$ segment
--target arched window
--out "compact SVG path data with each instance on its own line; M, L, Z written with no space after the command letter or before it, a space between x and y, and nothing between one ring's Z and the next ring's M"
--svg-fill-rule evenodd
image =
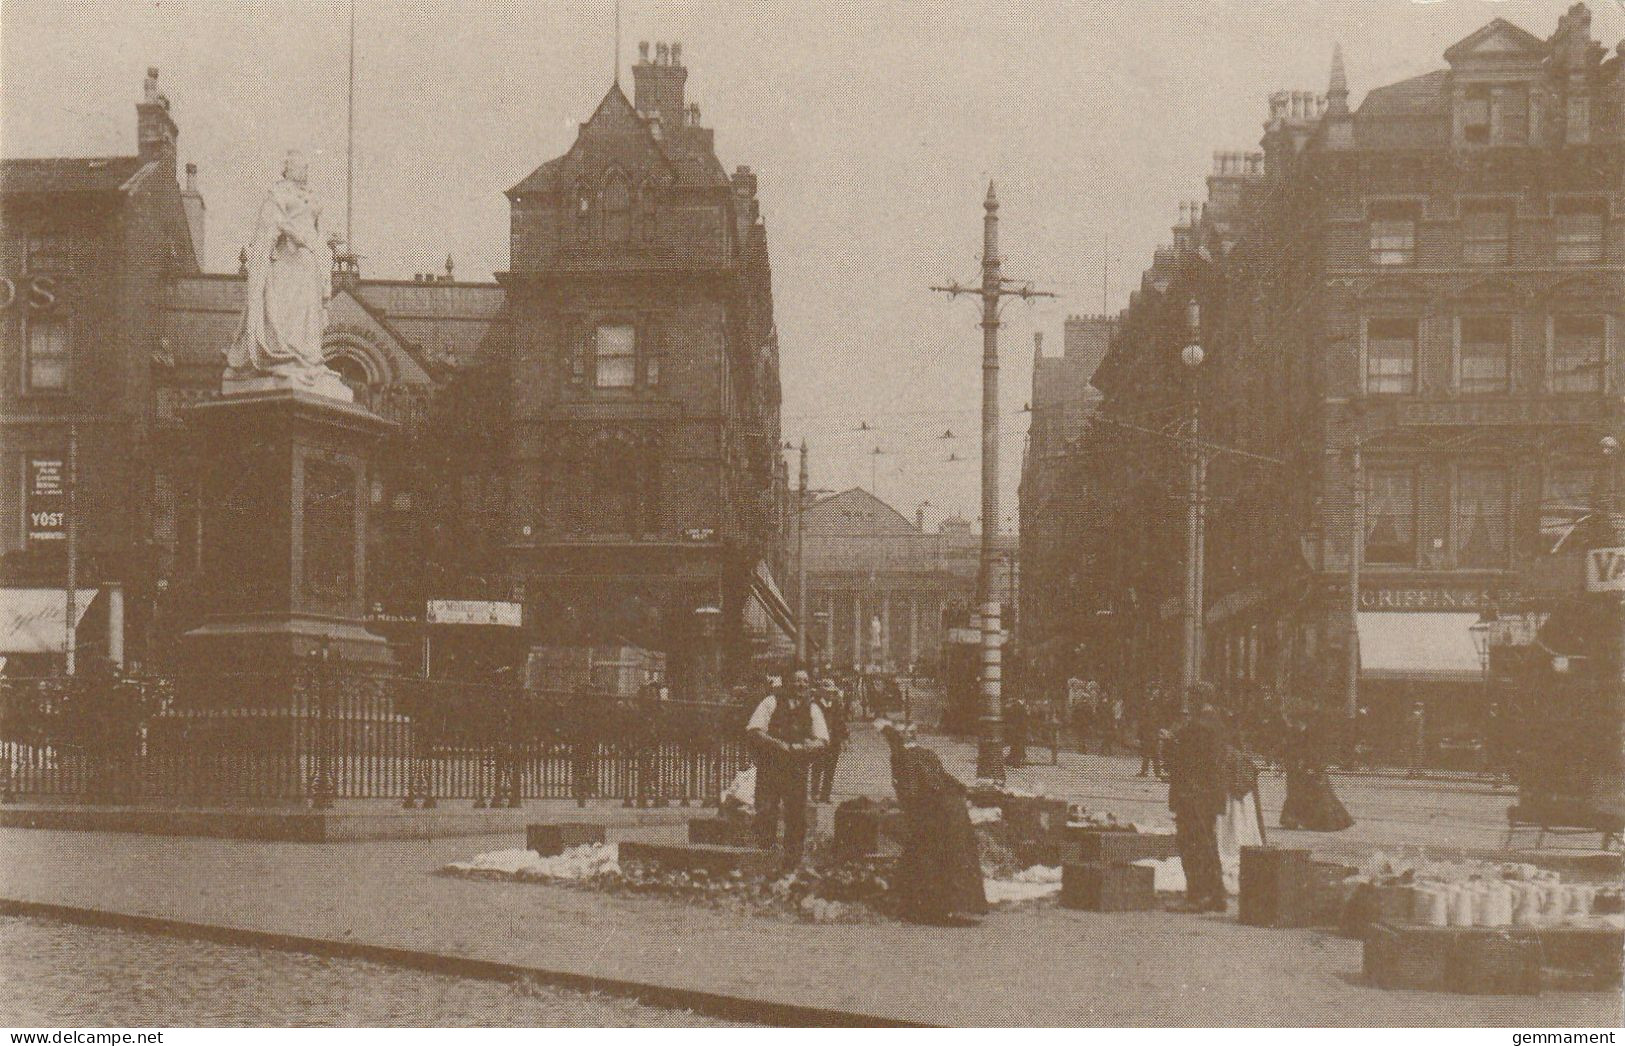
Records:
M625 178L617 174L611 174L606 182L603 194L604 222L604 234L606 242L613 245L626 244L631 238L631 195L630 188Z
M576 188L572 200L573 221L576 241L581 244L589 242L591 235L591 227L592 207L590 190L585 183L579 183Z
M657 235L657 222L659 186L652 180L642 186L639 197L639 236L645 244L653 244Z
M365 361L348 351L340 351L326 357L326 366L335 373L353 393L357 403L370 406L372 393L373 375Z

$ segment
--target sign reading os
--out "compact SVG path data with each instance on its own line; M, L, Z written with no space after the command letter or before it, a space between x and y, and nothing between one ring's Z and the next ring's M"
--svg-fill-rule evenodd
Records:
M0 277L0 310L8 310L14 307L22 307L34 311L48 310L56 305L60 289L56 278L46 275L26 276Z
M432 600L426 603L426 621L430 624L455 625L480 625L519 628L522 624L522 605L515 602Z
M1586 554L1586 587L1588 592L1625 592L1625 547L1609 547L1589 550Z
M30 457L27 463L26 513L27 519L27 540L32 545L46 545L66 540L67 534L66 493L64 483L65 472L64 461L59 457Z

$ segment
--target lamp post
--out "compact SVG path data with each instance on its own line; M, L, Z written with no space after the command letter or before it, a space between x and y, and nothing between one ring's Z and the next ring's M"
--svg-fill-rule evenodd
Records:
M1187 447L1186 575L1181 707L1187 710L1192 690L1202 677L1204 630L1203 618L1206 492L1207 460L1200 442L1200 404L1197 373L1205 358L1205 352L1199 343L1200 311L1198 303L1193 299L1187 306L1187 326L1191 339L1181 352L1181 359L1191 376L1189 403L1189 441Z
M799 465L796 524L796 612L795 665L801 669L807 669L807 582L804 556L805 538L805 517L808 504L808 444L804 438L799 447Z
M1345 670L1345 715L1352 721L1357 717L1359 708L1358 700L1360 665L1359 619L1364 548L1366 537L1366 496L1363 455L1363 435L1357 432L1351 450L1351 491L1352 505L1348 581L1349 613Z
M1489 666L1491 647L1491 633L1495 625L1496 616L1494 609L1485 609L1478 621L1467 627L1480 662L1482 683L1487 698L1489 689Z

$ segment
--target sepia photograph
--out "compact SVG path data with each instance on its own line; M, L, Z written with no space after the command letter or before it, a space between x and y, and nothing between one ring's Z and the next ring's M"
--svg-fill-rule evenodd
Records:
M1188 1042L1221 1028L1310 1042L1377 1028L1506 1046L1614 1043L1625 1002L1625 0L0 0L0 1024L10 1042L141 1046L356 1029L495 1040L521 1029L656 1029L1085 1029L1111 1043Z

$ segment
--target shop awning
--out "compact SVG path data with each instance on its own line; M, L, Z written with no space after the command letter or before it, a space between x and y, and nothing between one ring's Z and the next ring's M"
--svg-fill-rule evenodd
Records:
M782 654L793 650L796 631L794 614L775 582L765 562L759 562L751 578L750 591L744 614L747 629L759 636L767 637L775 654Z
M0 654L40 654L63 653L66 643L67 592L61 589L32 589L0 588ZM76 605L76 625L81 623L91 603L98 593L96 589L77 590Z
M1361 612L1358 616L1361 674L1364 679L1469 682L1482 680L1483 668L1469 628L1480 619L1477 613L1445 613Z

